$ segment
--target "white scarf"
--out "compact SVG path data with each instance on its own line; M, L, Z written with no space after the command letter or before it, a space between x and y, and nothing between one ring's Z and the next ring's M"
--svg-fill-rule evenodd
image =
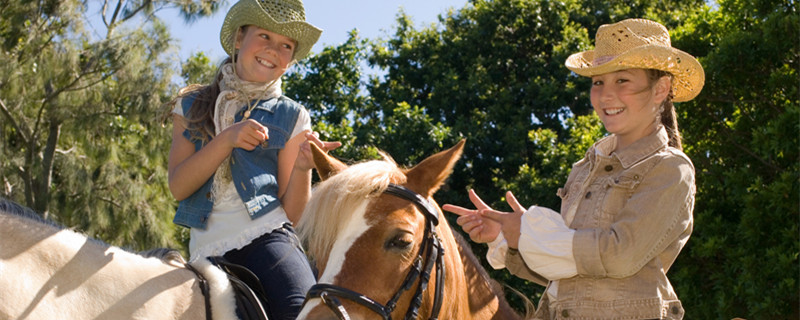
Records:
M222 79L220 82L220 92L215 104L214 114L215 134L217 136L224 130L234 124L234 117L243 107L247 108L246 116L242 121L246 120L255 105L252 100L267 100L278 97L282 95L281 84L281 79L279 78L269 83L253 82L246 81L239 78L232 63L227 63L221 67ZM224 194L225 186L231 183L232 179L230 168L230 154L217 169L216 171L212 189L212 198L215 201Z

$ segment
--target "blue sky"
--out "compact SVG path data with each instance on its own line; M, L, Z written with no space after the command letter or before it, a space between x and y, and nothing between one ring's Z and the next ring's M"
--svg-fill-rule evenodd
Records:
M379 37L386 38L391 32L395 23L395 18L401 7L411 17L415 27L419 28L438 22L437 15L445 15L448 9L458 10L466 5L469 0L304 0L307 21L324 30L321 37L311 51L317 53L325 46L340 44L345 41L350 30L358 29L361 37L373 39ZM200 19L187 26L174 10L164 10L157 15L169 23L172 37L180 42L175 44L180 48L180 61L184 60L195 52L202 51L215 62L223 59L225 55L219 42L219 31L228 8L236 1L228 1L215 15L209 18Z

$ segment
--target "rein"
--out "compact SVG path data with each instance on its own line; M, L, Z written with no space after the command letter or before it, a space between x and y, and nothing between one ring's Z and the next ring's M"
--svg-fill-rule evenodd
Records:
M419 278L419 284L409 306L404 319L409 320L418 318L424 292L427 288L434 265L436 265L436 279L434 300L430 320L437 320L442 304L445 266L443 261L444 249L435 229L439 222L438 210L426 199L417 193L400 185L390 184L385 193L410 201L422 212L426 219L425 231L418 255L413 265L401 286L395 294L385 305L357 292L335 285L322 283L313 285L307 293L306 302L313 298L318 298L342 320L349 320L350 318L338 298L347 299L365 307L380 315L384 320L391 320L391 313L395 309L397 301L404 292L410 290L415 281Z
M198 279L200 288L202 293L204 297L205 305L205 312L207 320L211 320L212 318L211 308L210 301L209 284L207 280L201 272L200 272L194 267L188 263L185 263L184 266L190 271L194 272Z

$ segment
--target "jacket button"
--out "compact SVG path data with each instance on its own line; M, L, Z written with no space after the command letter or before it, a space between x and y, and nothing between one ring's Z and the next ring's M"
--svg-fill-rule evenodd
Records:
M561 313L562 317L569 317L569 314L568 310L564 309Z
M587 192L585 195L585 199L590 199L591 197L591 193L592 195L591 191Z
M210 199L211 197L211 192L207 192L205 196L206 196L207 199Z
M604 167L604 170L608 172L612 171L613 170L613 166L612 165L608 165Z

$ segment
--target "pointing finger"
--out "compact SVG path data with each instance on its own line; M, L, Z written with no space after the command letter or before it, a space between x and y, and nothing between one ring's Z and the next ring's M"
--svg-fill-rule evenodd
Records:
M519 202L515 197L511 191L506 192L506 199L508 203L511 207L514 212L525 212L526 210Z
M342 146L342 143L338 141L335 141L331 142L324 142L324 148L325 150L330 151Z
M490 208L489 206L484 203L482 199L478 196L474 189L470 189L469 192L469 197L471 201L476 207L480 209L485 208Z
M476 213L475 212L475 210L463 208L463 207L453 205L449 204L446 204L442 206L442 210L450 212L455 214L461 216L467 215Z

